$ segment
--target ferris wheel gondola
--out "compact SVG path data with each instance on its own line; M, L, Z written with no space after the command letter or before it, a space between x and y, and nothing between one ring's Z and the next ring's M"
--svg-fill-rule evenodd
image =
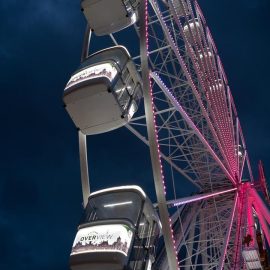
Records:
M70 266L72 270L124 270L128 269L139 270L150 270L155 259L157 242L160 235L160 223L159 218L151 202L142 189L137 186L121 186L102 190L92 193L89 198L88 203L84 211L73 245L70 257Z
M118 128L128 123L137 110L140 99L142 95L141 82L140 77L126 48L122 46L115 46L95 53L91 55L82 62L79 68L71 77L64 91L64 95L63 99L66 107L66 109L77 127L86 135L102 133Z
M140 0L108 0L82 0L81 3L82 10L88 22L90 27L94 33L98 36L107 35L112 33L117 32L125 28L130 26L136 22L138 18L137 8Z

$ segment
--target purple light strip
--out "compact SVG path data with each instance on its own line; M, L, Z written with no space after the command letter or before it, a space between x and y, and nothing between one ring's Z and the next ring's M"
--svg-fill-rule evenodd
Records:
M230 192L235 191L238 189L236 188L232 188L232 189L221 191L216 192L212 193L209 193L201 195L196 195L184 198L183 198L176 200L168 201L168 204L175 206L179 206L185 204L191 203L202 200L214 197L220 195L225 194Z
M162 163L161 159L161 155L159 143L159 139L157 129L154 100L153 93L152 83L150 73L148 74L149 78L149 81L151 101L152 113L153 114L154 130L155 138L158 150L158 160L160 168L160 172L162 177L163 189L165 199L166 197L166 185L165 180ZM169 223L171 238L173 248L174 252L174 255L170 255L175 256L176 262L175 262L177 266L176 270L179 270L178 251L177 253L176 242L174 236L174 232L172 226L172 222L171 218L168 219ZM147 54L149 57L149 40L148 35L149 37L148 28L148 0L144 0L145 2L145 11L144 9L145 15L144 13L145 19L145 30L146 46ZM169 255L168 258L169 260Z

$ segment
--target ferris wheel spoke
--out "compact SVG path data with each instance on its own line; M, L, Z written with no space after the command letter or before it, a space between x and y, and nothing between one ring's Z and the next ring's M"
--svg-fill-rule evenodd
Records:
M236 184L234 178L225 167L223 163L216 154L213 150L212 148L201 133L194 123L176 99L156 73L151 73L152 77L165 94L173 105L185 120L188 124L189 126L194 132L198 137L201 142L206 148L212 156L215 161L217 162L224 172L227 177L231 180L233 184Z
M236 191L237 189L238 188L234 188L226 190L225 190L213 192L211 193L207 193L196 195L191 196L179 199L168 201L167 200L167 204L169 208L178 206L195 202L197 201L206 200L212 197L214 197L230 192Z

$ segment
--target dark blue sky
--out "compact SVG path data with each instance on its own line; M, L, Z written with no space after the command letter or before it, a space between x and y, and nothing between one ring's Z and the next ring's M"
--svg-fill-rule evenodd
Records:
M62 97L63 89L71 73L75 70L79 63L85 21L80 11L79 1L66 0L26 1L9 0L0 2L0 83L1 95L0 118L1 122L0 171L0 270L33 270L61 270L68 269L68 257L78 221L81 214L81 197L77 139L77 134L73 124L62 106ZM213 35L226 71L241 121L255 174L258 159L262 159L270 176L270 120L269 92L270 32L270 0L217 0L201 0L200 3ZM154 200L152 179L147 148L123 128L115 132L89 138L89 162L93 189L125 183L140 183Z

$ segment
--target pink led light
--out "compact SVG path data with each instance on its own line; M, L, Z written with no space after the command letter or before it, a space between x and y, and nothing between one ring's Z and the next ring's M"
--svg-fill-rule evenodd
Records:
M257 207L258 208L259 208L261 213L263 214L263 218L267 220L268 224L270 224L270 212L266 206L265 205L263 201L254 188L250 188L250 194L254 199L254 203ZM269 238L270 240L270 235Z
M163 182L162 180L163 186L163 191L166 198L166 187L165 180L162 163L161 161L161 157L159 147L160 149L159 143L159 139L157 130L157 126L155 113L154 98L153 94L152 83L151 79L150 74L148 74L150 89L151 102L152 110L154 120L154 130L156 141L158 148L158 157L160 167L160 171L162 176ZM145 3L145 13L146 35L147 47L146 45L147 50L147 54L149 57L149 49L148 30L148 1L146 0ZM179 265L177 250L175 245L174 232L173 232L171 219L169 217L169 224L171 231L171 239L173 244L174 252L175 250L177 264ZM179 270L179 268L176 269Z
M254 246L256 237L255 235L254 226L254 221L252 207L252 201L250 196L246 199L248 200L247 205L247 230L249 235L251 235L252 240L250 244L248 245L253 246Z
M185 199L180 202L174 203L174 206L177 206L189 203L195 202L201 200L202 200L213 197L224 194L230 192L234 191L238 188L234 188L232 189L226 190L213 193L209 194L202 195L195 197L197 195L193 196L195 198L192 198L188 199L190 198Z
M214 72L213 66L211 62L206 63L207 69L201 59L198 60L202 62L202 71L197 60L196 62L196 57L187 37L186 33L183 29L183 27L178 18L174 18L181 29L182 34L185 38L187 47L189 51L197 74L199 74L198 78L200 82L204 89L207 89L205 84L207 81L201 79L204 75L208 77L212 83L207 86L213 85L214 87L213 95L206 90L206 94L213 109L213 113L211 113L214 119L217 129L215 129L219 137L217 141L222 153L226 160L229 165L228 169L232 175L235 175L236 167L235 157L234 155L233 138L232 134L229 134L227 130L229 130L229 126L226 115L227 111L224 105L225 101L219 98L224 96L224 91L222 91L223 95L217 95L218 92L215 86L215 81L217 81L217 76L212 76L212 72ZM200 30L199 34L203 37L197 43L197 39L194 40L194 34L191 30L191 35L193 39L193 42L197 52L199 51L199 45L203 51L204 45L202 44L202 40L206 43L205 37ZM187 23L189 20L186 13L185 15ZM210 48L209 43L205 46ZM199 18L198 13L195 18ZM192 17L194 20L194 16L192 12ZM214 95L217 98L213 99ZM203 111L204 110L204 106L202 106ZM221 146L219 140L220 140L222 144ZM175 9L173 1L172 3ZM221 109L222 113L219 113ZM206 21L203 19L204 23ZM180 52L177 50L178 54ZM224 90L224 87L221 88ZM191 6L190 9L192 11ZM210 64L210 68L208 67ZM198 9L195 10L198 11Z

